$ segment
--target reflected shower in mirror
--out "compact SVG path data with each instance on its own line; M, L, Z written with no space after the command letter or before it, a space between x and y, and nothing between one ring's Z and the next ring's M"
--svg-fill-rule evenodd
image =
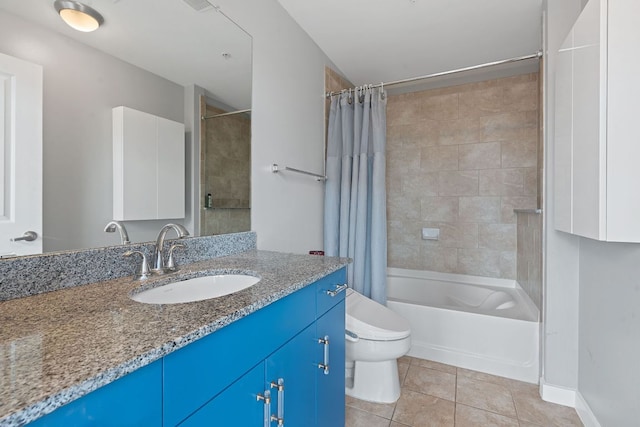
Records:
M201 202L200 229L201 235L212 235L246 231L250 231L250 185L251 119L249 110L231 111L227 108L218 108L216 103L201 96L200 109L202 115L201 130L201 159L200 196Z
M113 220L113 161L112 108L123 106L184 124L187 180L186 217L176 219L124 221L130 239L133 243L152 241L166 222L182 223L194 235L200 235L200 186L188 174L199 174L199 130L201 123L198 105L200 95L234 111L251 108L251 79L252 38L219 9L207 3L182 0L139 0L131 1L93 0L90 5L104 17L105 24L90 34L73 30L62 21L53 7L53 1L33 0L1 0L0 5L0 53L40 65L43 73L42 169L43 173L42 230L37 230L46 252L117 245L122 242L117 233L104 233L105 224ZM14 237L0 235L0 239Z

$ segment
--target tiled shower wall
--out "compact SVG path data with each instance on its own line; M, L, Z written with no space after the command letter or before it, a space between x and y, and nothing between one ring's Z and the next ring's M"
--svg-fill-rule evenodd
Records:
M424 270L516 279L516 218L513 208L532 209L537 207L538 169L539 93L537 72L512 77L425 91L389 96L387 110L387 201L388 223L388 266ZM425 227L441 229L439 241L422 240L420 230Z
M243 114L205 120L201 144L201 235L226 234L251 230L250 219L250 155L251 149L250 118ZM203 99L201 105L201 111L206 111L206 115L213 115L226 112L217 108L205 104ZM212 193L213 207L205 209L203 204L207 193Z

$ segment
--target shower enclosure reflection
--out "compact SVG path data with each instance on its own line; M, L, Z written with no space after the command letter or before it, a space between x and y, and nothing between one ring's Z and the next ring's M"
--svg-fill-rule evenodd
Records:
M201 236L247 231L251 230L250 219L250 179L251 123L250 110L230 111L210 105L205 97L201 97L201 113L206 119L201 120L200 195L201 205L200 222L200 232Z

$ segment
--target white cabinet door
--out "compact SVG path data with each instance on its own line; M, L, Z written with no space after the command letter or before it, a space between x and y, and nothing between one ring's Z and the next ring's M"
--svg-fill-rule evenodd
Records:
M42 86L42 67L4 54L0 54L0 256L42 253ZM37 240L13 242L9 239L22 236L27 230L38 234Z
M113 216L114 220L144 220L185 218L185 144L183 124L126 107L115 107L113 111L114 187Z

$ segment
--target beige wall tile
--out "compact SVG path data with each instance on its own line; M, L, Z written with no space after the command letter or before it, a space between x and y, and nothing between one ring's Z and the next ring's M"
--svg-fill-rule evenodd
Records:
M528 196L524 197L501 197L501 223L516 223L516 214L512 211L515 209L535 209L537 206L537 202L536 197Z
M421 169L428 172L437 171L453 171L458 170L458 145L453 146L435 146L422 148L420 156L420 161Z
M438 190L437 195L444 196L469 196L478 195L478 171L443 171L438 173Z
M391 267L413 269L423 269L422 258L422 251L420 245L410 245L388 242L388 266ZM438 272L442 270L434 270Z
M524 140L526 141L508 142L502 142L502 168L518 168L537 167L537 156L538 144L537 140Z
M426 222L421 225L430 228L436 228L440 230L439 240L435 241L429 240L424 241L425 245L432 248L438 247L461 248L478 248L478 224L474 223L469 223L459 222L455 223L445 222Z
M464 222L487 223L500 223L501 211L500 197L460 197L459 202L459 220Z
M443 120L450 120L458 118L458 93L438 95L431 95L426 92L418 92L416 95L415 101L419 106L420 113L422 119Z
M414 196L419 198L439 195L440 189L440 173L447 173L445 172L427 172L419 171L403 178L402 190L405 195ZM465 183L461 180L460 185Z
M479 119L475 118L468 118L464 117L459 119L443 121L439 123L439 136L438 143L442 145L452 145L476 143L481 141L481 124Z
M457 269L459 273L492 277L501 277L500 252L486 249L458 249L458 262Z
M387 220L420 220L420 200L418 197L400 192L396 193L387 193Z
M523 129L532 125L525 112L510 112L493 115L480 117L480 123L481 141L511 141L521 139L524 134ZM537 122L533 124L538 125Z
M524 169L491 169L479 171L479 194L482 196L519 196L524 194Z
M503 106L504 90L503 86L494 86L491 87L462 92L459 96L460 112L460 117L477 117L499 113L504 111Z
M538 81L527 81L506 85L504 89L504 105L511 111L537 111L538 107L538 99L539 95L538 90Z
M428 247L423 245L421 248L419 268L416 269L452 273L457 272L458 254L456 248L438 247Z
M457 222L458 218L458 197L425 197L421 199L421 218L425 221L438 221Z
M538 100L531 97L532 89L538 87L537 73L398 95L389 97L387 120L387 191L389 266L502 277L516 277L516 252L512 236L508 238L496 230L513 230L515 222L514 207L527 207L538 196L539 172L538 161L531 167L531 152L539 152L530 141L540 142ZM441 228L440 241L422 241L420 229L428 226ZM482 265L482 260L489 263L490 269Z
M523 183L524 183L522 195L529 196L537 196L538 192L538 170L535 166L531 168L527 168L523 169Z
M478 248L483 249L489 249L501 251L516 251L516 245L517 237L515 224L478 224Z
M501 144L496 142L493 143L483 143L463 145L459 146L459 156L458 161L460 170L483 169L501 168Z

